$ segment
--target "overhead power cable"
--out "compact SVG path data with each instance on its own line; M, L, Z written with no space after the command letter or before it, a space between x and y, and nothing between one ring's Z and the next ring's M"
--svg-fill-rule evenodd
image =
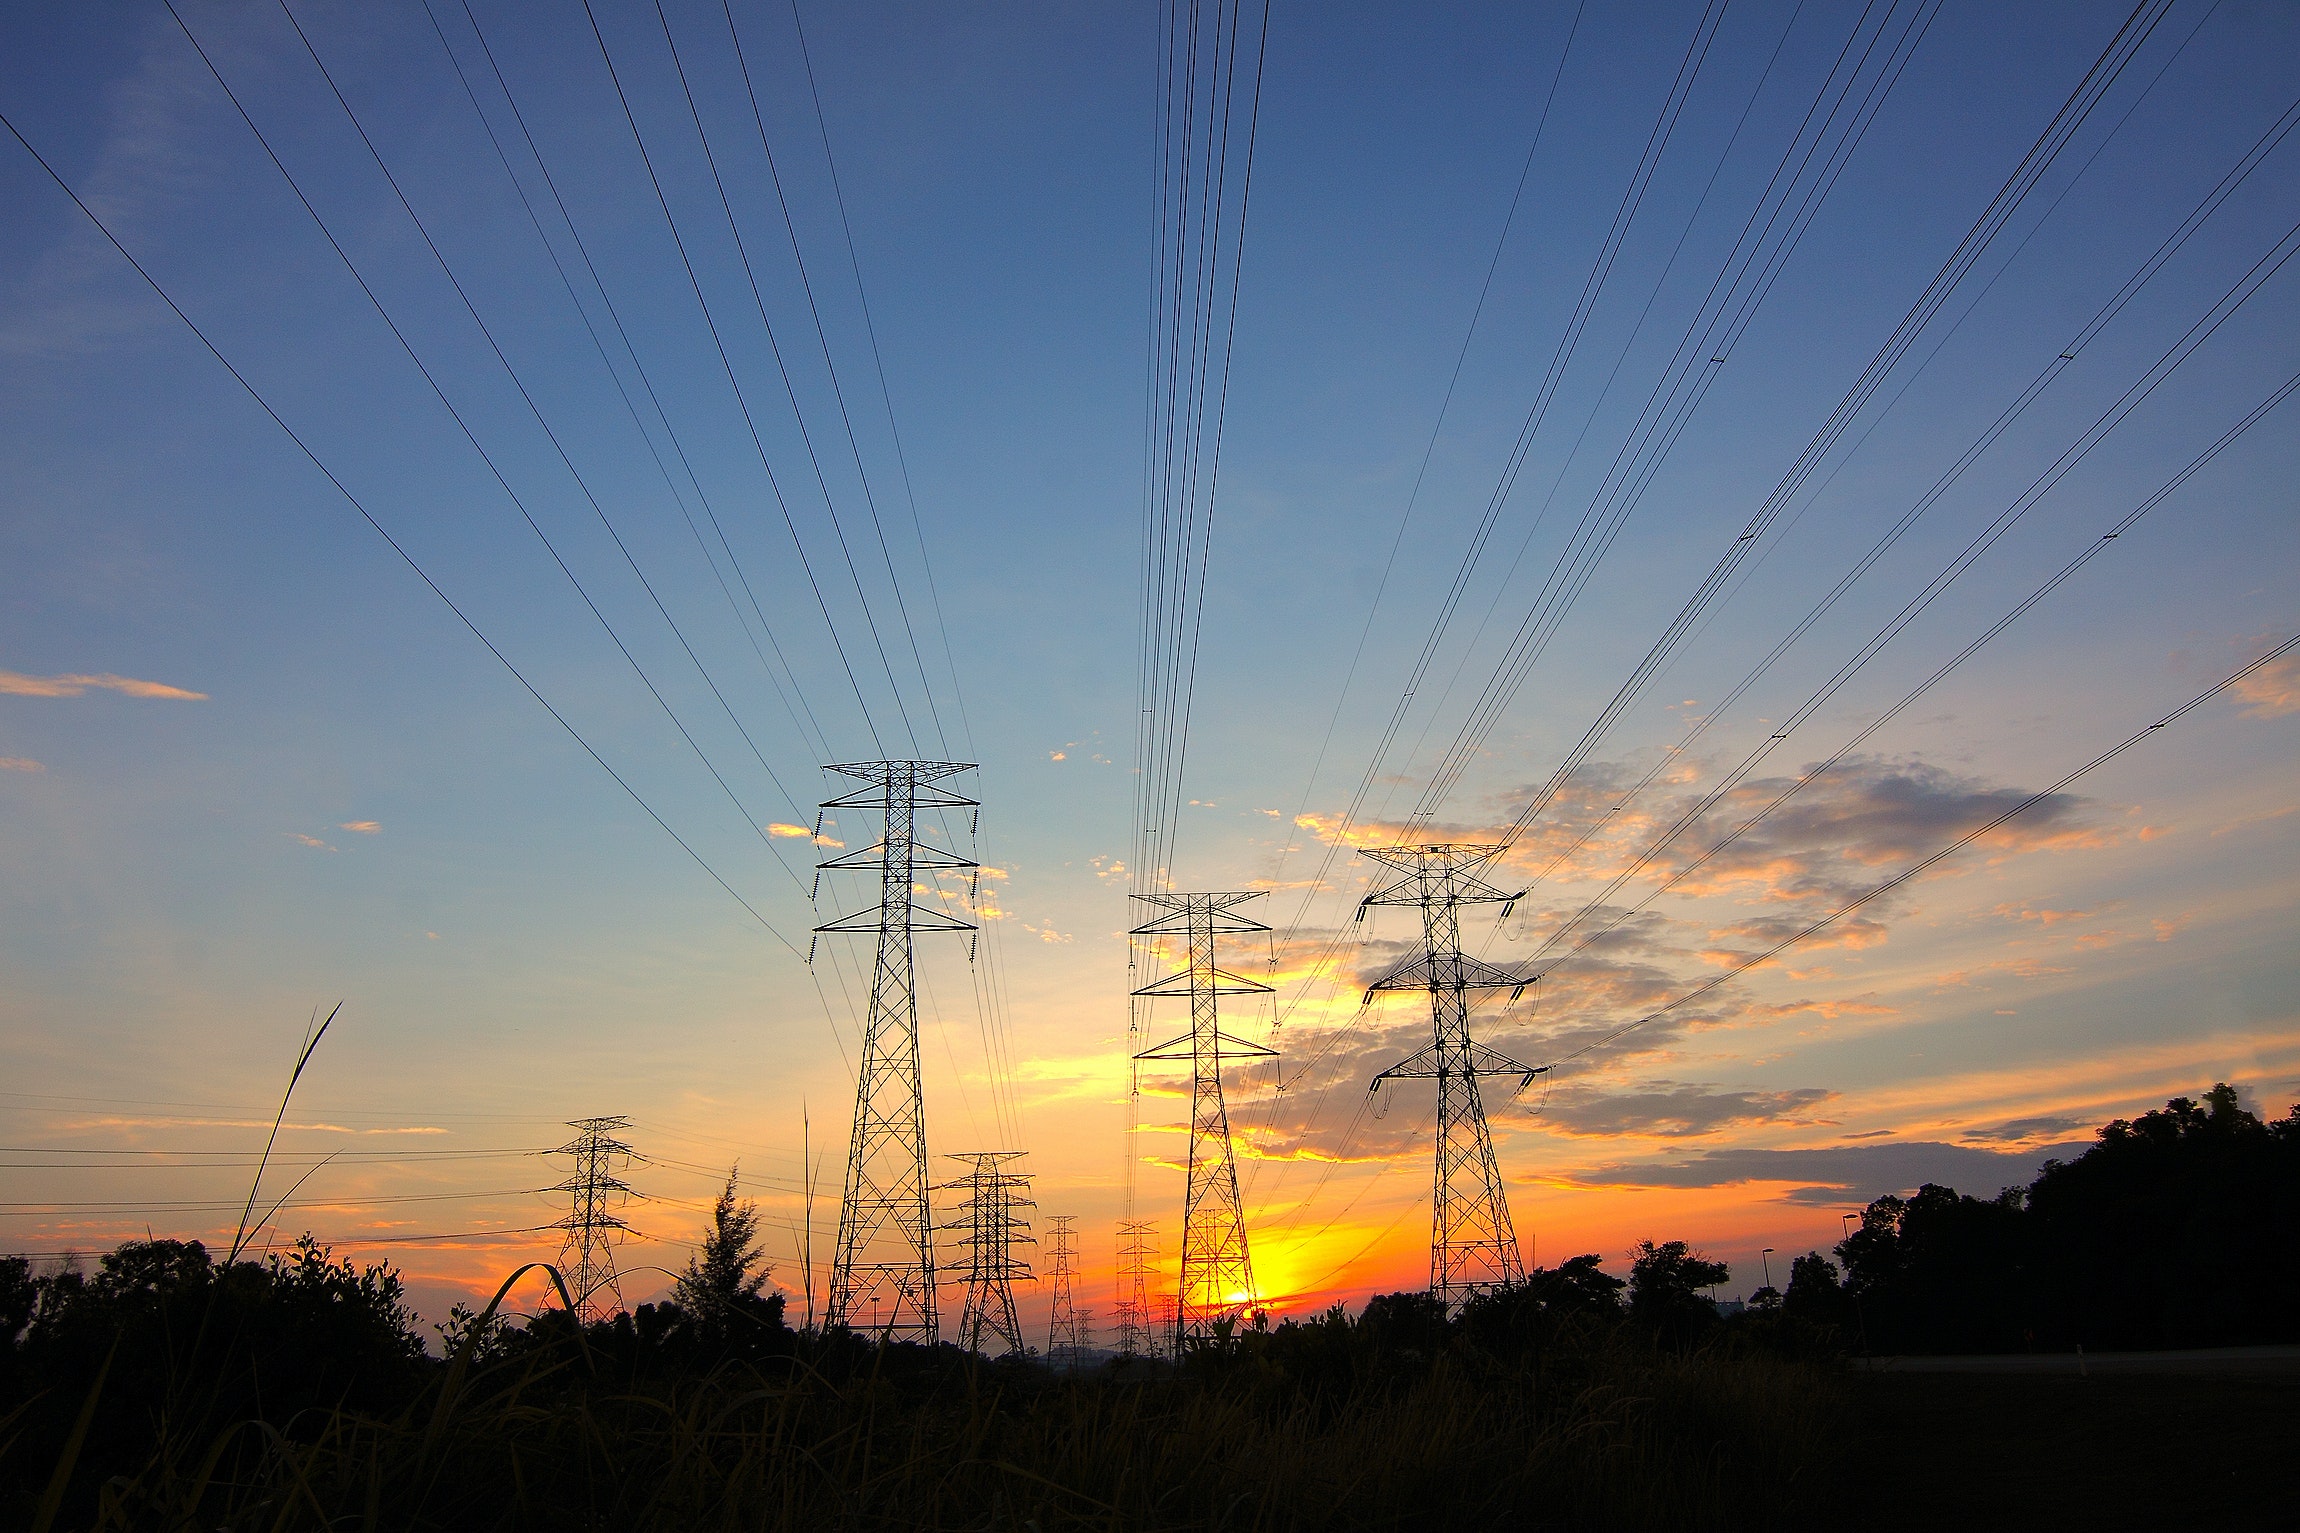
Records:
M0 122L24 149L253 400L350 505L604 772L714 881L784 948L803 961L803 953L747 900L630 785L486 635L346 485L212 341L206 333L124 245L8 117L0 113Z
M1640 419L1583 522L1422 795L1415 820L1429 819L1506 707L1713 382L1720 359L1748 326L1938 11L1923 1L1895 37L1833 142L1829 134L1887 29L1880 21L1807 144L1804 140L1831 89L1825 84L1745 226L1740 241L1673 360ZM1780 510L1812 473L2145 42L2171 0L2141 0L1821 430L1574 752L1504 835L1504 845L1513 844L1641 690ZM1862 34L1865 16L1832 69L1832 81ZM1317 966L1292 1004L1299 1005L1322 965ZM1806 176L1817 154L1821 168ZM1787 216L1781 236L1771 232Z
M770 489L851 690L873 747L883 756L884 747L863 690L843 642L765 446L763 435L734 365L718 320L705 294L684 237L677 222L599 23L586 0L586 17L628 127L694 295Z
M2004 433L2185 244L2300 122L2300 100L2296 100L2095 314L2072 343L2062 348L1959 456L1914 505L1880 535L1876 542L1749 672L1687 729L1686 734L1616 800L1606 815L1622 813L1672 763L1681 759L1879 559L1880 560ZM1604 822L1600 817L1538 871L1531 886L1537 887L1558 867L1578 853ZM1764 749L1787 737L1778 730Z
M942 756L951 755L934 690L902 590L845 395L771 144L749 63L729 0L722 0L722 10L763 156L773 185L797 273L813 322L825 368L884 566ZM669 40L669 25L659 0L656 7Z
M1658 1008L1558 1057L1551 1069L1593 1052L1714 992L1742 974L1765 963L1917 877L2028 810L2056 796L2077 781L2300 646L2300 633L2295 635L2154 722L2097 755L2049 787L2032 794L1926 857L1760 952L1747 955L1708 980Z
M1546 975L1599 941L1719 856L1906 710L2045 597L2098 556L2300 388L2300 374L2293 375L2144 500L2088 542L2084 550L1887 709L1876 716L1821 762L1806 769L1787 787L1710 848L1674 872L1636 904L1620 912L1541 970ZM1724 798L1724 792L1713 791L1677 822L1588 906L1544 941L1534 961L1597 910L1629 877L1649 864L1679 834ZM1777 732L1729 778L1728 790L1745 779L1763 753L1786 735ZM1959 571L2010 523L2004 517L1959 560Z
M749 604L749 619L703 534L605 342L547 233L531 198L431 3L426 0L427 15L520 202L585 326L655 464L762 669L797 730L818 759L829 759L830 747L744 569L599 270L504 75L466 0L462 7L490 71L582 263L659 424ZM807 818L802 806L786 791L798 819ZM762 633L776 657L771 663L758 639Z
M914 753L921 749L880 630L802 406L777 333L769 315L755 265L692 90L683 61L660 3L655 9L690 118L754 302L754 308L785 393L806 456L886 679L897 714ZM635 136L640 132L634 115L629 119ZM604 34L599 34L600 46L605 50Z
M2141 0L1953 251L1791 465L1567 757L1503 833L1503 844L1512 844L1553 799L1643 689L1709 603L1858 416L2131 61L2170 5L2172 0ZM1523 681L1522 647L1497 672L1475 724L1466 726L1432 787L1457 778L1470 750L1484 737ZM1428 797L1424 806L1434 811L1436 798Z
M966 752L971 759L975 751L960 678L926 540L872 314L828 130L827 121L797 0L791 0L792 18L845 245L898 468L951 684Z
M1904 66L1932 13L1931 0L1922 0L1887 50L1885 62L1873 69L1869 65L1898 0L1886 5L1886 15L1873 30L1869 27L1869 11L1865 11L1839 48L1829 70L1798 127L1782 151L1765 188L1745 220L1735 248L1723 264L1699 315L1687 329L1687 340L1679 342L1680 358L1704 323L1712 324L1737 294L1743 300L1741 313L1754 314L1751 296L1759 297L1815 212L1889 88ZM1323 889L1334 859L1344 850L1410 710L1415 704L1477 562L1524 457L1523 448L1530 445L1531 436L1521 430L1519 447L1514 448L1448 594L1339 823L1323 836L1327 844L1321 862L1287 930L1285 940L1290 942L1305 920L1318 893ZM1624 192L1607 243L1599 252L1585 286L1585 297L1592 301L1604 286L1603 278L1634 220L1660 155L1674 134L1675 124L1714 35L1717 17L1705 11L1680 63L1677 77L1648 138L1647 152ZM1280 1015L1287 1016L1304 1001L1321 976L1330 972L1349 936L1345 929L1337 929L1329 936L1319 957L1311 964L1302 984ZM1862 106L1836 135L1819 175L1808 179L1800 167L1811 163L1853 92L1865 79L1868 83ZM1559 557L1559 572L1579 561L1590 546L1591 513L1585 513L1582 526ZM1737 269L1746 274L1759 253L1769 251L1755 288L1744 289L1738 280L1719 293L1727 274ZM1802 201L1789 235L1767 245L1772 229L1802 189ZM1559 377L1570 358L1569 341L1579 334L1570 325L1552 356L1552 372ZM1555 385L1547 396L1539 396L1528 416L1527 429L1537 431ZM1771 61L1741 115L1744 122L1772 69ZM1347 1026L1326 1040L1327 1049L1349 1030ZM1776 59L1788 36L1786 29L1773 50ZM1712 187L1725 162L1722 155L1711 177ZM1528 544L1542 517L1537 515L1527 533ZM1475 641L1462 652L1462 665L1475 650ZM1574 450L1587 436L1590 422L1586 422ZM1506 579L1493 598L1497 604L1508 583ZM1655 296L1667 275L1666 269L1654 288ZM1624 359L1635 335L1620 350ZM1690 219L1678 248L1693 226ZM1432 709L1428 717L1433 724L1438 712Z
M1848 684L1858 672L1927 609L2165 381L2189 357L2300 250L2300 224L2295 224L2271 250L2258 261L2196 323L2167 349L2120 398L2103 411L2068 449L1992 520L1878 631L1785 718L1738 764L1650 844L1576 915L1551 933L1536 952L1545 951L1604 906L1613 895L1687 829L1735 789L1772 752ZM2132 516L2133 520L2158 504L2284 398L2292 385L2285 385L2177 474L2168 486L2150 498ZM1912 694L1885 715L1873 720L1849 743L1806 777L1817 775L1875 732L1919 694ZM2049 590L2105 545L2096 543L2073 565L2055 577L2042 589ZM1890 536L1894 536L1946 486L1945 477ZM1594 826L1543 870L1544 875L1594 834ZM2056 374L2076 353L2072 345L2047 372ZM1576 947L1576 951L1619 925L1626 913ZM1792 639L1820 615L1818 607L1792 632ZM1769 666L1787 646L1787 640L1762 662L1760 670ZM1760 672L1753 672L1725 701L1736 698ZM1607 811L1607 819L1622 809L1635 790ZM1975 454L1969 451L1951 473L1959 473ZM1826 600L1831 602L1854 577L1850 575ZM2129 522L2125 521L2104 536L2113 540ZM1856 575L1883 550L1879 548L1854 571ZM1688 875L1690 867L1671 878L1671 885ZM1681 759L1681 752L1674 749L1663 761ZM1921 692L1945 675L1943 671L1927 682ZM2134 286L2129 283L2117 301L2129 296ZM2033 596L2015 611L2024 611L2037 597ZM1649 771L1639 787L1656 775ZM1996 427L1985 439L1993 442ZM2034 394L2025 392L2021 404Z
M174 0L164 0L179 27L266 155L462 434L619 651L739 813L744 822L796 884L799 880L758 821L679 718L675 710L626 644L556 546L538 523L525 500L507 479L494 457L476 435L463 413L452 401L308 196L272 146L174 5ZM529 393L338 90L284 0L281 0L282 9L441 268L533 415L604 522L605 514L593 497ZM615 542L622 547L619 534ZM647 588L653 596L652 586Z

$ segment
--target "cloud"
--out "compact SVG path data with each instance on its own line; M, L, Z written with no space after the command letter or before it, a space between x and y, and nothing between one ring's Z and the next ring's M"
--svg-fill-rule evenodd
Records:
M1049 760L1059 762L1068 759L1066 751L1060 750L1051 750L1049 753Z
M770 836L776 838L801 839L811 839L813 834L807 827L783 822L772 822L766 828Z
M335 847L318 838L302 833L288 832L284 834L306 847L331 852L339 851Z
M1967 1141L2024 1142L2065 1135L2097 1126L2090 1118L2071 1116L2038 1116L2012 1120L1993 1128L1966 1130L1961 1137Z
M0 770L33 773L42 772L46 769L43 763L29 758L9 757L0 757Z
M110 674L67 674L42 677L0 670L0 695L53 698L81 696L90 689L111 690L136 699L208 700L208 694L161 683Z
M1806 1184L1789 1195L1792 1201L1832 1205L1862 1203L1882 1194L1906 1192L1929 1181L1979 1195L2032 1180L2047 1158L2069 1158L2090 1147L2090 1141L2061 1142L2016 1150L1990 1150L1971 1145L1922 1142L1852 1145L1805 1149L1719 1149L1688 1160L1656 1164L1619 1164L1595 1167L1558 1178L1575 1185L1598 1187L1705 1188L1777 1182Z
M1810 1110L1837 1097L1835 1092L1817 1087L1768 1092L1719 1090L1703 1085L1659 1080L1625 1090L1610 1091L1594 1085L1561 1087L1552 1092L1542 1116L1548 1124L1576 1138L1651 1135L1667 1138L1695 1137L1735 1125L1807 1120Z
M2300 652L2292 652L2246 676L2231 687L2230 692L2251 705L2243 711L2243 717L2264 719L2284 716L2300 710Z
M345 831L366 835L379 835L382 828L379 821L369 820L360 821L344 822L339 824L338 828Z

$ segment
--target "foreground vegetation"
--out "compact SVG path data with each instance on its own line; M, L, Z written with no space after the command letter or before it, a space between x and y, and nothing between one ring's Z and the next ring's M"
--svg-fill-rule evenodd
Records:
M2028 1188L1985 1202L1936 1188L1877 1203L1837 1258L1800 1257L1788 1290L1727 1321L1702 1295L1727 1273L1678 1242L1640 1246L1624 1280L1583 1255L1451 1316L1420 1294L1236 1332L1176 1367L1128 1359L1062 1376L1037 1363L793 1331L762 1283L753 1213L727 1191L709 1238L668 1302L579 1329L560 1305L523 1327L459 1308L431 1356L394 1272L339 1262L308 1239L285 1257L216 1261L196 1242L134 1241L81 1271L34 1276L22 1260L0 1260L0 1526L51 1529L886 1529L1745 1528L1825 1514L1893 1459L1941 1461L1932 1437L1995 1418L1998 1439L2051 1431L2029 1400L2072 1411L2096 1396L1870 1377L1844 1366L1863 1335L1961 1340L1976 1326L2017 1348L2039 1320L2088 1336L2252 1342L2300 1336L2290 1295L2300 1200L2300 1115L2263 1125L2223 1091L2107 1128L2095 1149ZM2178 1254L2142 1254L2134 1207L2156 1207L2186 1247ZM1976 1388L1998 1403L1996 1418L1957 1403ZM512 1275L529 1286L557 1287L547 1267ZM2026 1459L2023 1484L2046 1482L2052 1465Z
M559 1315L508 1333L468 1316L450 1360L422 1359L409 1326L387 1323L395 1297L388 1274L353 1272L312 1248L266 1268L205 1269L185 1247L157 1253L146 1244L115 1253L83 1291L86 1372L62 1368L65 1325L18 1357L44 1366L4 1427L0 1513L13 1526L127 1528L959 1528L1740 1527L1799 1509L1825 1446L1840 1384L1823 1366L1718 1346L1671 1348L1618 1315L1581 1314L1570 1299L1485 1305L1457 1325L1419 1295L1379 1298L1363 1313L1250 1331L1176 1369L1135 1362L1059 1378L1029 1359L986 1363L955 1352L783 1331L766 1300L706 1320L667 1304L579 1332ZM79 1397L40 1382L87 1379Z

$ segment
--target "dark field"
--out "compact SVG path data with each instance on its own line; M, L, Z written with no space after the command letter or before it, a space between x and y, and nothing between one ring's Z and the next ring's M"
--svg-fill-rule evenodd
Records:
M2300 1517L2292 1470L2300 1439L2300 1371L2204 1374L2120 1372L2086 1377L2008 1373L1887 1373L1864 1377L1856 1371L1849 1381L1854 1421L1832 1454L1841 1497L1861 1508L1860 1525L1883 1530L1948 1527L2119 1528L2292 1527Z

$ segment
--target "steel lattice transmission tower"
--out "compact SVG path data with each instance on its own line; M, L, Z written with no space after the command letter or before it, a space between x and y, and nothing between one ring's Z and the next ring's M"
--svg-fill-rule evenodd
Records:
M960 1322L960 1346L980 1354L985 1330L1004 1341L1010 1354L1026 1352L1012 1288L1014 1280L1031 1281L1030 1265L1013 1256L1015 1244L1034 1244L1028 1220L1017 1211L1035 1206L1029 1197L1018 1195L1029 1187L1030 1175L1004 1169L1024 1151L991 1151L947 1156L970 1165L967 1178L940 1186L967 1194L957 1217L942 1227L962 1231L959 1243L969 1251L966 1298Z
M558 1266L574 1298L577 1315L585 1324L605 1319L624 1307L610 1244L615 1234L628 1231L628 1225L613 1209L632 1196L632 1188L615 1174L619 1164L627 1163L635 1152L615 1135L630 1126L627 1117L610 1116L572 1120L567 1126L577 1130L577 1137L556 1153L575 1157L574 1174L551 1190L571 1194L570 1214L553 1226L566 1232ZM613 1296L612 1309L597 1297L602 1294Z
M1375 1076L1370 1089L1377 1091L1384 1080L1433 1079L1438 1081L1430 1293L1453 1307L1473 1293L1523 1281L1524 1272L1479 1087L1480 1076L1518 1076L1520 1090L1540 1073L1472 1040L1468 1019L1472 990L1509 988L1514 1000L1530 981L1464 955L1461 949L1459 906L1499 902L1503 919L1522 893L1504 893L1478 875L1503 848L1497 845L1432 845L1360 850L1396 875L1360 902L1359 917L1371 906L1418 906L1422 925L1421 952L1371 985L1366 1002L1380 992L1427 992L1431 1009L1432 1045Z
M1261 892L1134 895L1167 913L1134 929L1134 935L1185 938L1187 966L1133 993L1147 997L1188 997L1191 1010L1190 1031L1135 1055L1138 1060L1189 1059L1194 1073L1180 1272L1174 1323L1176 1351L1211 1338L1218 1322L1238 1316L1253 1305L1255 1292L1221 1074L1224 1059L1275 1057L1276 1051L1221 1032L1217 1016L1220 995L1268 993L1270 987L1216 967L1216 934L1267 932L1269 927L1234 912Z
M823 809L874 808L884 812L884 835L877 845L818 864L829 870L877 869L881 878L877 907L814 928L819 933L876 933L876 951L826 1319L830 1326L851 1325L867 1309L878 1336L931 1343L939 1336L912 941L915 931L973 931L974 924L914 903L917 878L945 869L972 869L976 863L915 841L915 820L920 809L975 808L978 803L932 784L969 769L972 764L934 761L881 761L831 765L825 769L863 780L865 787L822 804Z
M1119 1225L1117 1298L1114 1307L1118 1349L1122 1356L1153 1357L1157 1352L1150 1264L1157 1253L1151 1221L1125 1221Z
M1073 1290L1079 1252L1075 1244L1074 1217L1069 1215L1051 1215L1051 1242L1048 1248L1052 1297L1047 1358L1050 1366L1075 1368L1083 1364L1091 1338L1091 1315L1075 1305Z

